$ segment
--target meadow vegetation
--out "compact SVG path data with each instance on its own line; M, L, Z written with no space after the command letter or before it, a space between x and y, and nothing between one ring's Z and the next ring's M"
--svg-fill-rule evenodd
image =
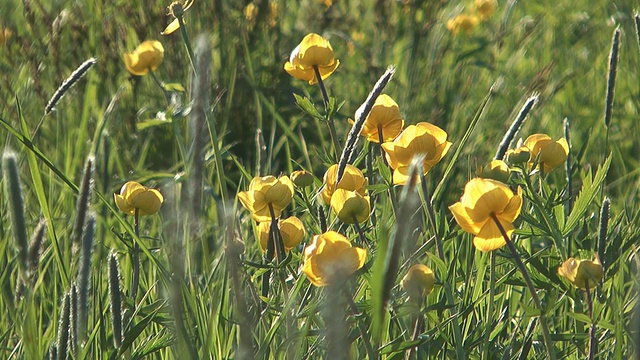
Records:
M640 121L640 20L633 1L382 0L374 1L304 0L175 0L81 0L77 1L3 0L0 4L0 142L3 153L0 211L0 359L186 359L445 358L474 359L635 358L639 353Z

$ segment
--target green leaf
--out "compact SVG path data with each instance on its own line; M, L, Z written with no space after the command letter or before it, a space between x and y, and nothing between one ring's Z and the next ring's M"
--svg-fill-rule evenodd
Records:
M594 178L590 172L583 180L583 187L576 199L574 207L565 224L565 226L562 232L563 236L567 236L578 226L579 222L584 216L587 211L589 206L592 202L597 194L605 178L611 163L611 155L606 159L605 163L600 166L599 165Z
M165 83L163 87L167 91L182 92L186 92L185 88L180 84L178 83Z
M301 96L296 94L293 94L296 101L296 104L305 112L309 115L315 118L323 120L324 118L318 111L310 100L306 97Z

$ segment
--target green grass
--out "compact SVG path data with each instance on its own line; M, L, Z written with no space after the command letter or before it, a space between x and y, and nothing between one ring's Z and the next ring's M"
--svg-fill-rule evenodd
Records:
M72 240L78 193L87 157L95 156L94 186L89 208L96 218L89 282L87 326L71 355L76 359L133 358L325 358L335 353L350 358L367 358L364 333L381 359L404 359L414 347L416 358L548 358L540 318L524 279L507 247L488 254L477 251L447 208L461 197L465 183L492 159L503 136L527 98L537 93L540 97L517 137L543 132L555 139L563 137L563 120L567 118L573 155L569 175L562 166L544 177L512 176L511 185L521 184L526 195L513 240L541 300L557 358L587 358L590 326L594 324L598 358L630 359L638 355L638 240L640 236L640 127L639 116L640 44L635 30L633 1L604 2L574 1L500 2L496 12L469 35L453 36L445 26L448 20L473 8L473 1L335 1L329 9L320 1L256 0L257 14L251 21L244 16L248 1L197 1L185 14L187 32L197 54L200 33L210 46L209 77L197 102L190 61L180 32L166 37L159 34L170 21L164 1L83 0L79 1L10 0L0 2L0 30L7 27L13 35L0 46L0 146L17 154L27 234L32 234L43 217L48 223L36 269L25 271L14 235L6 187L0 189L0 309L0 358L45 358L60 337L79 328L58 326L75 318L62 316L64 299L78 279L81 253ZM256 224L235 197L256 176L287 174L302 168L315 174L314 186L297 192L284 214L300 216L308 231L302 245L321 232L319 189L326 169L336 161L319 88L290 77L282 68L292 50L309 31L329 38L341 67L325 81L329 95L342 105L333 116L339 141L344 144L354 113L389 64L398 67L385 92L396 99L407 125L428 121L444 129L453 145L448 155L425 177L433 199L435 221L432 225L422 189L413 192L420 201L417 210L403 209L403 187L389 185L390 173L380 158L378 146L359 138L355 163L370 180L369 195L376 195L373 218L362 224L369 245L367 263L342 289L314 287L302 272L303 246L291 251L284 264L273 269L267 298L261 297L262 276L268 269L256 238ZM130 179L160 190L166 199L158 215L141 217L139 234L134 230L133 217L118 211L112 196ZM588 316L586 295L556 274L566 257L589 258L600 250L605 267L604 281L593 292L593 316ZM163 83L174 84L168 101L150 75L131 78L121 57L146 39L160 40L165 48L164 61L154 73ZM435 290L419 305L409 300L399 282L413 263L430 265L437 278ZM109 253L118 257L124 314L122 347L114 348L108 273ZM606 87L612 37L617 26L621 31L618 71L610 127L604 125ZM98 61L43 119L45 106L60 84L82 63L93 56ZM612 201L604 249L598 249L601 205L605 196ZM325 205L329 227L357 242L357 229L338 220ZM134 242L140 246L140 286L136 300L131 298ZM320 117L301 110L293 94L308 98ZM392 252L393 238L400 232L402 251ZM397 261L397 271L390 271L386 259ZM425 324L413 337L416 319ZM443 259L436 250L436 236L442 245ZM70 296L70 314L79 307ZM255 146L259 129L263 147ZM30 138L42 118L37 136ZM412 217L396 217L408 210ZM371 168L366 167L371 146ZM192 150L199 140L201 152ZM382 286L388 276L392 286Z

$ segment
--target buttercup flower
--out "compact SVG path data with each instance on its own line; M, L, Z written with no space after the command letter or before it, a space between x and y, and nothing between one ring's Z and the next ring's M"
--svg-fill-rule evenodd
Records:
M305 170L296 170L298 171L293 171L291 174L291 179L293 183L297 186L304 187L312 185L314 180L314 176L312 174Z
M238 198L244 207L251 212L254 221L263 222L271 221L271 216L269 206L273 207L275 217L279 217L283 209L291 202L293 195L293 184L287 176L283 176L279 178L270 175L262 177L254 177L251 182L248 190L238 193Z
M477 16L465 14L461 14L448 21L446 25L447 29L451 31L454 36L456 36L462 31L465 35L469 35L475 30L479 23L479 20Z
M289 251L299 245L306 233L303 223L297 217L293 216L283 220L278 220L278 228L284 244L285 251ZM262 250L266 252L268 245L269 235L271 224L271 222L262 222L258 224L259 242Z
M394 184L400 185L404 185L408 178L410 165L412 160L415 156L424 155L423 166L424 174L427 174L447 153L453 143L447 141L447 133L438 127L429 123L422 122L415 125L410 125L392 142L382 143L382 147L385 152L389 165L394 169L393 178Z
M602 280L604 272L603 267L599 259L596 254L593 261L589 260L580 260L572 258L567 259L558 269L558 274L564 277L575 286L581 289L586 289L587 284L590 289L592 289L598 285Z
M319 287L338 283L344 280L363 266L366 259L366 250L358 247L352 247L350 242L342 235L333 231L329 231L323 234L314 236L312 243L305 248L303 270L312 284Z
M162 45L159 41L151 40L147 40L140 44L133 52L123 55L126 69L132 74L139 76L146 75L151 70L156 70L163 60L164 54L164 49Z
M510 164L521 164L526 162L530 159L531 155L531 151L527 148L522 146L516 149L508 149L505 155Z
M0 47L1 47L11 38L12 34L12 32L8 29L3 27L1 28L0 29Z
M169 24L161 34L164 35L169 35L179 29L180 25L178 18L183 16L184 12L188 10L193 4L195 0L178 0L171 3L167 8L167 14L173 16L174 20Z
M475 0L474 2L476 10L480 19L481 20L485 20L492 16L496 10L498 6L497 0Z
M511 171L508 165L504 161L500 160L492 160L489 165L488 165L483 168L478 169L477 176L487 179L491 179L506 183L510 176Z
M304 37L302 41L293 51L288 62L284 64L284 69L292 76L298 79L308 81L310 85L315 84L317 80L315 75L314 66L318 68L322 80L327 78L336 70L340 63L339 60L335 59L333 50L328 40L317 34L311 33Z
M164 200L162 195L157 189L150 189L134 181L129 181L122 186L119 194L114 194L115 203L120 210L130 215L135 215L136 208L138 211L138 215L151 215L158 212Z
M382 129L383 138L383 142L391 141L397 137L402 131L404 125L404 121L401 117L398 105L391 97L385 94L381 94L377 99L369 115L365 121L361 134L361 135L366 137L370 142L379 143L379 128Z
M404 277L401 282L402 287L409 296L409 297L415 301L423 299L426 296L430 294L434 287L435 279L434 273L428 266L421 264L417 264L412 266Z
M516 195L507 185L495 180L476 178L471 180L466 184L465 189L460 201L449 207L455 219L462 229L472 234L476 235L473 240L474 246L480 251L491 251L504 246L506 242L492 216L496 217L502 227L510 238L514 230L513 222L519 216L522 205L522 189L518 188Z
M352 191L341 189L336 189L332 196L330 204L332 209L338 218L343 222L347 224L352 224L356 222L361 223L365 221L369 218L371 210L369 196L364 196L356 191Z
M553 141L548 135L542 134L533 134L526 139L523 146L530 150L529 166L532 166L539 154L539 164L544 165L544 172L548 173L565 162L568 156L569 148L566 139L561 138L557 141Z
M336 187L338 165L334 163L327 171L324 176L324 180L323 189L321 194L326 205L330 205L332 196L336 189L341 189L358 192L360 195L365 196L367 192L368 181L357 167L351 165L347 165L339 184Z

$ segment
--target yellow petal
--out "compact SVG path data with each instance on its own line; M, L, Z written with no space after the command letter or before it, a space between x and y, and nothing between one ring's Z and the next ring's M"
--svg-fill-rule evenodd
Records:
M179 29L180 25L179 20L176 18L160 33L163 35L169 35Z
M355 191L350 191L342 189L338 189L334 193L331 200L331 208L339 219L346 224L352 224L356 222L361 223L367 220L370 214L370 201L368 196L363 196Z
M134 215L135 213L135 208L129 204L127 203L126 199L122 196L118 194L114 194L114 198L116 205L120 211L124 212L130 215Z
M450 210L459 226L465 231L474 235L478 233L486 221L481 222L477 220L470 217L467 211L468 210L460 201L448 207Z
M401 282L402 287L409 296L415 300L419 300L423 297L428 295L433 289L435 282L435 277L433 271L428 266L421 264L417 264L412 266L403 278Z
M161 194L158 190L154 189L148 189L148 190L141 192L135 196L131 200L131 205L134 207L139 209L139 215L150 215L154 214L158 212L164 200L163 196Z
M140 44L132 53L123 55L125 66L130 73L134 75L141 76L147 74L151 70L155 70L162 63L164 55L164 49L161 43L157 41L147 40Z
M300 219L294 216L281 220L278 225L281 234L285 249L287 251L298 246L304 237L306 233L304 226Z
M492 251L498 249L506 244L506 242L496 223L492 219L487 221L473 240L474 246L480 251ZM509 238L514 230L513 224L499 220Z

